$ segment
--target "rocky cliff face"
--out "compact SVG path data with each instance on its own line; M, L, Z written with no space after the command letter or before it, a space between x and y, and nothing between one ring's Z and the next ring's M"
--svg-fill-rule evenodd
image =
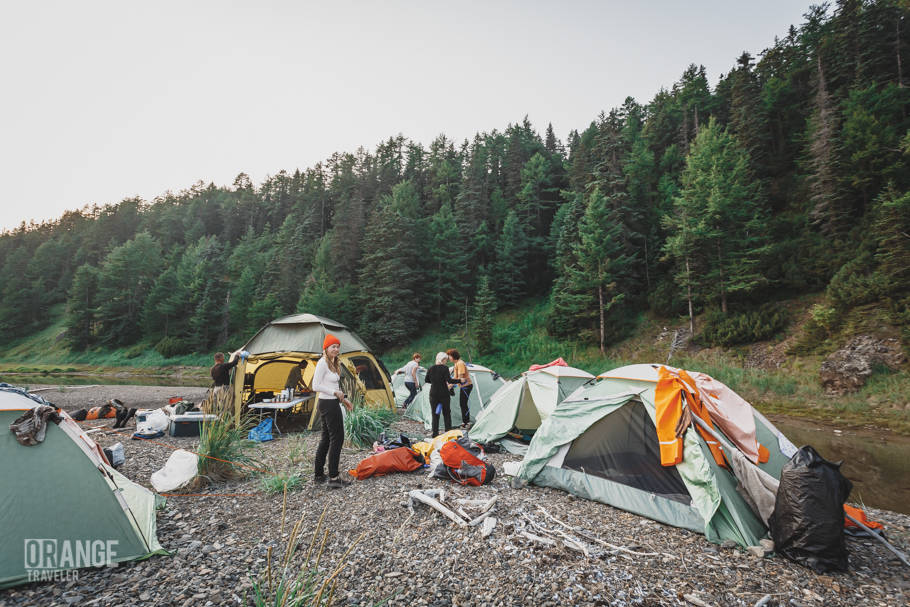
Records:
M844 347L831 354L822 364L820 370L821 384L827 393L833 395L841 395L859 390L866 382L876 364L883 364L894 370L906 362L906 357L898 340L894 338L878 339L868 335L861 335L855 337Z

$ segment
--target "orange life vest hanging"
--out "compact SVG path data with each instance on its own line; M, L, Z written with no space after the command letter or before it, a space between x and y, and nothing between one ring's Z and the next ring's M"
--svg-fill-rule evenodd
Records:
M683 419L684 412L682 399L684 394L689 414L696 415L706 423L710 428L715 429L709 414L702 404L694 381L683 369L675 373L662 365L658 371L659 376L655 396L657 432L661 456L661 465L672 466L681 462L683 454L683 434L691 421ZM700 427L695 427L707 444L717 464L726 467L726 461L718 443L709 433Z

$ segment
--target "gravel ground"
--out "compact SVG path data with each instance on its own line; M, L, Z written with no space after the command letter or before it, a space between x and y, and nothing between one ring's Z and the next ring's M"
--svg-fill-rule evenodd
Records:
M26 585L0 592L0 605L215 605L250 604L251 579L264 569L268 547L283 555L295 520L303 520L294 568L300 565L322 511L329 533L319 565L324 575L338 565L343 553L361 536L337 578L336 604L374 605L386 600L393 606L506 605L755 605L770 595L765 606L907 605L910 600L910 571L877 542L848 538L850 571L822 576L779 557L760 558L737 548L713 545L702 536L544 487L510 488L508 478L499 473L491 485L473 489L426 478L421 471L358 481L345 489L333 490L309 482L287 495L286 520L282 526L282 495L264 494L260 478L253 477L201 489L201 495L171 497L158 516L158 539L174 556L78 572L78 578L65 582ZM133 406L159 406L177 393L200 401L205 389L128 386L41 391L48 400L71 411L116 397ZM412 515L406 506L406 491L419 488L444 488L447 503L498 497L493 514L498 522L489 538L483 539L479 527L460 528L426 506L418 505ZM155 444L104 431L91 434L103 446L122 441L127 454L122 473L148 488L150 474L162 466L173 447L193 449L198 439L165 437ZM271 470L298 471L309 481L318 433L287 433L262 447L261 459ZM554 532L559 526L546 518L540 508L586 535L587 556L564 545L546 546L520 534L525 530L540 535L528 519ZM885 523L890 540L904 552L910 552L910 516L873 509L869 515ZM344 448L341 468L353 468L368 452ZM422 436L422 427L404 419L395 428L412 436ZM491 457L498 471L515 456L494 453ZM108 427L111 419L85 425Z

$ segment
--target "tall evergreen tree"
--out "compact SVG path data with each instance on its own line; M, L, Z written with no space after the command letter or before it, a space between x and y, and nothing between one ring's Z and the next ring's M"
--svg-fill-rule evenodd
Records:
M98 273L97 269L87 264L79 267L74 277L68 296L66 318L66 339L71 348L78 350L82 350L93 344L95 337L95 325L97 301Z

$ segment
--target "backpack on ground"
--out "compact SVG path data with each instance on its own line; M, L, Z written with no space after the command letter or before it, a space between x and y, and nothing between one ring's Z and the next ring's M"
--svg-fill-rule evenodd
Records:
M466 435L456 440L448 441L440 448L439 453L453 480L463 485L479 486L491 482L495 476L495 469L491 463L484 460L484 451L480 446L472 441Z

